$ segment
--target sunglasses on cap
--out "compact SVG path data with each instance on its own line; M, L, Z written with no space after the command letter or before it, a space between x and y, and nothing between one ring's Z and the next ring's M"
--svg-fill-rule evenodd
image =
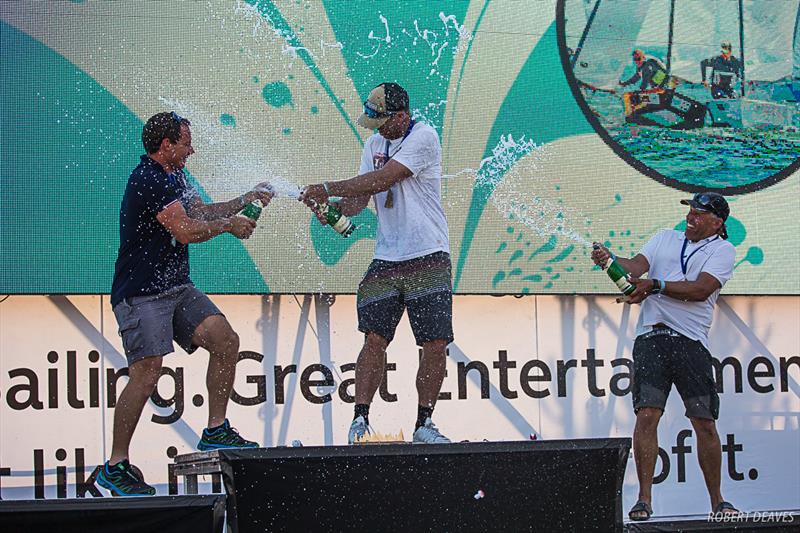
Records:
M181 116L176 113L177 112L172 111L170 114L171 119L180 125L184 120Z
M724 220L727 218L724 207L720 204L725 201L719 196L712 195L705 193L697 193L693 198L692 202L694 208L711 213Z
M364 113L367 117L372 119L379 118L390 117L394 115L394 112L380 112L371 108L368 104L368 102L364 102Z

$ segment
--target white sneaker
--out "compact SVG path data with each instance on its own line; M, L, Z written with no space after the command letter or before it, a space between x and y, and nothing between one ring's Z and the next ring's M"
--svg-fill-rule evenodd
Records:
M360 415L352 421L348 434L348 444L354 444L363 439L368 434L372 433L364 417Z
M451 443L450 439L441 434L438 428L433 424L432 420L429 416L423 425L418 428L414 433L412 443L421 443L434 444Z

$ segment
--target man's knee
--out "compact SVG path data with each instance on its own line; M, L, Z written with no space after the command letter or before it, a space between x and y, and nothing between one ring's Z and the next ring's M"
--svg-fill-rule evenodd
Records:
M238 355L240 344L240 337L231 328L227 328L227 330L222 331L214 335L210 340L207 348L210 353L229 355Z
M129 366L129 385L135 389L149 396L155 388L160 377L163 359L162 355L140 359Z
M718 438L715 421L713 419L697 418L690 418L690 420L697 436L698 440L703 439L712 440Z
M195 332L194 340L197 345L203 347L211 353L222 354L238 354L240 343L240 339L237 333L233 329L225 317L221 315L214 315L204 320Z
M223 335L222 340L223 345L228 349L226 350L238 354L239 349L240 345L240 338L238 334L229 326Z
M444 339L437 339L435 340L429 341L422 343L423 352L425 355L437 357L444 357L446 354L446 350L448 342Z
M375 356L382 356L388 346L389 342L382 336L373 332L365 334L364 348L368 355Z
M651 431L656 429L658 425L663 412L661 409L650 407L640 407L636 413L636 428L647 431Z

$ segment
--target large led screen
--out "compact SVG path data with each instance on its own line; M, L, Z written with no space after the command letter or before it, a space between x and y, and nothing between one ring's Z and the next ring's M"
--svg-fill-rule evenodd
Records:
M128 176L142 154L141 129L148 116L171 110L191 120L195 153L187 163L187 172L207 202L227 200L268 179L278 192L249 241L227 235L191 247L192 278L204 290L215 293L353 293L372 256L377 220L371 207L354 217L357 228L348 239L319 224L309 210L291 196L306 184L348 178L357 173L365 140L373 133L355 124L371 88L384 81L397 81L409 91L414 117L435 127L442 144L442 199L449 225L454 287L457 293L607 293L617 289L588 259L592 241L604 242L620 255L631 256L660 228L683 228L686 209L679 201L702 189L723 192L732 206L727 228L737 252L735 275L724 291L742 294L800 294L800 176L800 96L798 0L749 1L661 0L506 0L377 2L362 0L65 1L0 2L2 149L0 167L0 293L108 293L117 251L119 206ZM724 69L718 59L723 43L741 66ZM639 51L651 67L643 76L633 59Z

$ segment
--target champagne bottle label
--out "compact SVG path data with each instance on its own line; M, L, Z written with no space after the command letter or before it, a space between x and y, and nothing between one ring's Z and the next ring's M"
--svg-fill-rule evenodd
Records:
M240 214L253 220L257 221L260 216L262 211L262 207L260 206L260 202L256 200L256 201L246 205Z
M606 263L606 271L608 275L617 286L623 294L628 295L632 293L635 289L635 286L630 283L627 278L628 274L626 270L616 261L610 258Z
M347 230L350 222L345 216L341 216L332 226L335 231L342 233Z
M329 225L336 231L345 237L349 236L354 230L355 226L349 218L341 213L336 207L330 204L324 204L322 207L322 212Z

